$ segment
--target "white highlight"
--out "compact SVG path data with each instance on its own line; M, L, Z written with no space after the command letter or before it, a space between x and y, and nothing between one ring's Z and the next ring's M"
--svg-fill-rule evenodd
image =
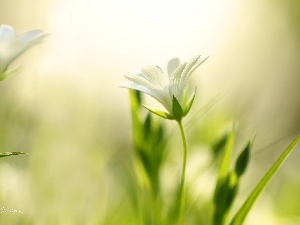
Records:
M14 209L6 210L5 207L1 207L0 210L0 214L5 213L19 213L23 214L24 212Z

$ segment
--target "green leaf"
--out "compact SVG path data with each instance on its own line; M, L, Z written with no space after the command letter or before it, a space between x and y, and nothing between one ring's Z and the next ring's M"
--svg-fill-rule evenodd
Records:
M21 152L2 152L4 153L0 153L0 158L3 157L5 157L15 155L27 154L29 153Z
M21 68L17 68L9 71L5 71L1 73L0 71L0 81L3 81L12 77L18 73L20 72Z
M130 89L129 92L130 101L131 107L133 110L139 111L141 107L142 103L142 97L140 92L135 90Z
M167 113L158 109L154 108L149 106L143 105L146 109L155 114L165 119L168 119L173 120L174 118L174 117Z
M222 181L223 182L219 182L219 184L216 189L215 192L214 197L214 201L215 205L219 205L220 207L220 204L218 203L224 202L225 199L223 198L225 197L224 194L228 192L230 183L230 177L229 175L225 177Z
M138 152L139 156L141 160L141 162L146 172L150 179L151 179L151 171L152 169L151 160L149 156L148 152L144 151L144 149L140 149Z
M225 222L226 217L236 196L238 188L238 181L235 174L231 172L223 179L219 182L217 187L216 188L214 196L214 206L215 204L214 219L213 217L214 223L212 224L219 225L223 225Z
M232 129L226 141L225 151L224 151L223 155L219 169L219 175L218 179L222 179L226 177L229 173L230 167L230 163L233 150L234 146L235 136L235 126L233 123Z
M195 87L194 91L190 98L188 100L186 104L185 110L184 113L183 117L184 116L186 116L189 112L194 101L197 89L197 87Z
M226 144L226 142L229 136L229 134L227 131L226 133L216 140L212 147L213 152L215 156L215 159L216 157L224 148Z
M237 181L233 184L231 184L233 185L229 187L231 188L229 188L227 196L228 196L227 199L227 210L228 212L236 196L238 189L238 185Z
M181 120L183 116L183 112L182 108L180 104L175 96L173 96L172 105L172 110L174 117L177 121L181 121Z
M292 151L300 141L300 136L298 136L284 151L275 162L267 172L255 188L242 206L232 220L230 224L231 225L241 225L244 221L248 213L256 200L261 192L262 192L273 176L274 176L281 165L287 157Z
M246 170L249 163L250 157L250 152L252 145L250 141L239 156L236 163L235 167L235 171L238 177L242 176Z
M222 157L220 164L218 178L215 190L214 197L214 225L223 225L226 219L227 213L229 211L230 205L228 205L228 202L232 202L234 197L231 193L230 189L235 186L235 179L231 176L230 167L231 158L233 150L235 137L235 128L234 123L231 131L227 139L225 150Z
M145 121L143 125L144 134L144 138L147 139L150 137L151 139L152 129L152 121L151 114L149 111L146 117Z
M139 146L142 141L142 133L143 125L140 118L141 110L141 101L142 101L140 92L135 90L129 90L130 104L131 109L132 127L133 125L132 133L134 141L135 147Z

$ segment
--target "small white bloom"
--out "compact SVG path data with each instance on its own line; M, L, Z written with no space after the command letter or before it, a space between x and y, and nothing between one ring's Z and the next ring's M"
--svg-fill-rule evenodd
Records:
M164 74L160 67L156 66L148 66L141 68L141 71L134 73L126 74L125 76L130 82L123 83L118 86L122 87L132 89L143 92L151 96L161 103L166 109L168 113L164 112L145 106L148 109L152 112L158 114L158 115L168 119L180 119L186 115L190 109L195 95L195 91L190 98L187 98L187 81L192 72L208 58L202 58L199 56L197 56L185 63L179 65L179 60L175 59L171 60L168 65L168 75ZM181 115L176 115L178 110L174 109L174 106L182 111ZM177 106L179 102L180 107Z
M1 25L0 28L0 81L5 79L15 74L18 69L10 70L12 71L7 71L9 66L14 60L31 47L35 45L41 41L45 36L41 30L34 30L22 33L18 35L13 27L6 25Z

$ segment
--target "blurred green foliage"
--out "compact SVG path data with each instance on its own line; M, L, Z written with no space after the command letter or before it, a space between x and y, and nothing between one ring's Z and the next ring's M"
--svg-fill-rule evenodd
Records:
M136 105L132 103L132 124L134 128L130 128L129 120L124 120L125 114L120 118L108 110L104 112L102 107L79 91L78 87L70 85L67 89L55 86L38 91L39 97L34 99L34 103L25 101L23 97L14 91L13 84L5 83L1 88L3 99L1 103L1 150L28 152L30 154L12 158L3 158L0 165L1 206L5 207L7 212L1 213L0 223L19 224L123 224L174 224L178 215L178 208L174 208L179 184L182 147L179 132L169 122L163 125L160 118L151 116L146 110L141 107L139 98L136 98ZM213 188L217 170L217 163L228 139L226 112L222 118L218 116L219 110L212 107L208 113L205 106L201 111L193 110L194 115L187 121L189 146L188 161L186 207L186 224L212 224L212 210ZM299 212L290 200L290 210L284 210L295 215ZM295 181L294 187L286 186L286 190L297 190ZM207 173L209 177L199 181L199 178ZM198 121L196 115L204 114ZM202 161L201 160L208 153L209 157ZM23 212L8 212L13 209ZM51 94L54 87L56 95ZM246 177L243 181L250 182Z
M163 124L155 117L151 117L142 108L133 123L134 131L130 125L129 106L120 105L111 94L115 90L110 86L102 91L86 94L91 90L86 86L73 83L74 77L66 79L60 77L56 79L49 76L28 86L26 80L17 77L0 85L0 152L25 152L30 154L13 157L5 157L0 159L0 208L4 207L7 211L0 214L0 224L22 225L45 224L72 225L77 224L97 225L134 224L153 224L152 218L147 216L155 212L162 224L168 219L176 217L176 210L171 207L175 201L182 153L180 138L176 129L170 124ZM227 123L232 117L230 110L218 107L216 103L207 110L201 104L202 110L194 109L197 104L206 100L197 97L190 116L185 122L189 144L187 189L186 224L212 224L213 205L209 202L213 199L217 170L217 166L228 137ZM292 224L296 225L300 223L299 195L300 183L298 173L298 157L294 157L296 166L286 163L284 172L279 172L260 202L254 207L247 224L268 224L281 225ZM232 211L236 210L268 167L273 162L279 147L274 144L262 152L261 147L270 144L268 132L260 133L257 139L261 141L258 147L254 144L248 173L245 174L235 201L232 206ZM276 1L288 21L296 40L300 40L299 20L300 4L298 0ZM243 133L243 128L248 125L242 122L236 149L242 149L249 136ZM249 107L257 107L257 102L253 103L242 97L245 113L252 113ZM288 84L298 86L299 70L292 68L291 75L296 79ZM32 97L29 101L21 90L24 86L29 90ZM299 131L299 120L294 122L294 133ZM297 92L284 97L297 99ZM296 100L293 104L295 110L299 109L299 104ZM299 57L294 58L296 67L299 67ZM278 130L285 136L284 130L279 126ZM152 148L155 142L160 143L156 148ZM283 146L291 141L284 139ZM229 107L236 108L236 101ZM154 132L159 135L149 138ZM228 176L224 183L230 183ZM11 4L11 12L16 7ZM272 125L278 122L272 119ZM232 71L226 70L223 75ZM273 0L267 3L273 5ZM248 121L250 126L254 121ZM223 198L221 193L217 198ZM157 202L150 201L157 198ZM262 216L270 220L265 221Z

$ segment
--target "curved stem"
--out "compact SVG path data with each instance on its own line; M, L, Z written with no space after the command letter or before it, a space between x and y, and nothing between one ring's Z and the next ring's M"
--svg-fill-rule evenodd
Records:
M183 157L182 170L180 188L180 193L179 198L180 196L179 213L179 224L182 225L184 224L184 218L185 200L185 177L186 169L187 151L187 143L183 127L181 121L178 121L178 123L180 130L182 138L183 146Z

